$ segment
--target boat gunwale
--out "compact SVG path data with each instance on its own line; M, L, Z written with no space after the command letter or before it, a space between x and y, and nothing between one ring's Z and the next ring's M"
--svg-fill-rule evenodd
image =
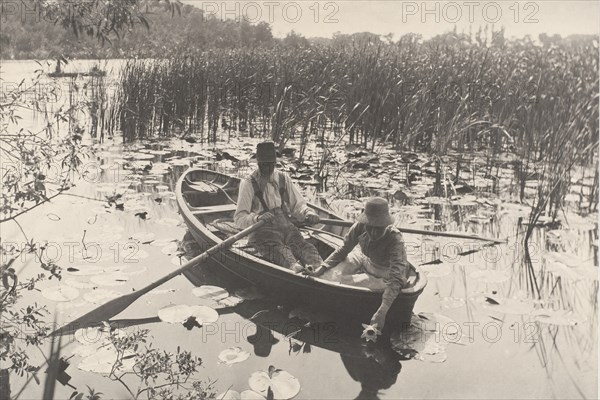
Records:
M314 288L320 286L324 288L340 290L343 292L350 292L356 295L363 294L367 296L382 295L385 290L374 290L366 288L334 282L318 277L300 275L288 269L258 257L235 247L230 247L225 251L235 254L238 258L246 259L254 264L265 265L275 271L284 272L290 278L289 281L302 286L308 286ZM192 212L189 205L183 195L182 188L187 176L192 173L205 172L230 178L237 179L241 179L215 171L202 168L188 168L181 176L177 182L175 193L180 212L182 211L184 219L190 222L206 239L211 241L215 244L220 244L223 240L210 231ZM417 277L414 286L400 290L400 294L411 295L422 291L427 286L427 279L422 269L413 265L416 271ZM341 220L339 216L321 207L307 202L308 206L314 209L322 212ZM270 269L260 269L261 273L268 275L275 275L270 273ZM342 237L328 232L332 236L340 238ZM278 275L278 278L282 278L286 275Z

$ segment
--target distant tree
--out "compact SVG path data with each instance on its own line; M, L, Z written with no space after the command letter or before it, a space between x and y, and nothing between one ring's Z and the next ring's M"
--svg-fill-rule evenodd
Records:
M293 30L282 40L282 44L287 47L298 48L303 48L310 47L310 43L303 35L299 34Z

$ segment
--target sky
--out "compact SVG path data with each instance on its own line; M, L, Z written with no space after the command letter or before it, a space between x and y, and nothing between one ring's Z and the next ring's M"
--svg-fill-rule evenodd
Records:
M347 34L367 31L382 35L392 33L394 40L407 33L418 33L427 38L452 30L456 24L458 32L468 33L470 27L475 31L481 26L488 26L498 30L504 26L506 37L523 37L527 35L537 38L540 33L567 35L574 34L600 34L600 0L562 0L520 1L508 0L486 1L445 1L361 0L332 1L298 0L294 1L260 0L255 1L241 0L215 1L195 0L182 0L183 3L190 4L220 18L244 18L255 23L262 21L271 23L274 37L283 37L292 30L307 37L330 37L336 32Z

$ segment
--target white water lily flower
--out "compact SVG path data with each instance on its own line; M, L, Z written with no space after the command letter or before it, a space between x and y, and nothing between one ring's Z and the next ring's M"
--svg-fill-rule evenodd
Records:
M242 362L249 358L250 353L242 350L242 348L238 347L232 347L222 351L218 356L221 363L229 365Z
M79 296L79 292L77 289L70 286L63 285L54 286L43 289L41 293L43 297L52 301L61 302L71 301L75 299Z
M200 325L216 322L218 320L219 314L213 308L205 306L174 305L163 308L158 311L158 317L164 322L177 324L186 322L190 317L194 317Z
M252 390L266 397L270 387L273 394L273 398L276 400L286 400L295 397L299 392L301 387L298 379L287 372L270 367L269 372L263 371L254 372L249 379L248 383Z
M224 299L230 296L227 290L217 286L203 285L193 289L192 292L193 295L200 298L213 300L216 301Z
M372 325L362 324L362 326L364 329L361 335L361 339L364 338L367 342L371 341L376 342L378 336L382 334L380 330L378 329L377 324Z

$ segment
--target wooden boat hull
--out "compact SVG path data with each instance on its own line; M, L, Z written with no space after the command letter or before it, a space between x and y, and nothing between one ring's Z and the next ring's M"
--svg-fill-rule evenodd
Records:
M358 322L368 323L371 317L381 304L381 292L300 275L237 248L230 249L214 256L214 261L227 270L262 289L272 297L296 304L305 304L319 311L325 311ZM239 179L208 170L193 169L185 172L178 182L176 192L178 205L182 216L190 232L196 241L204 248L210 247L221 241L198 216L203 208L223 204L216 194L212 200L209 195L204 195L202 200L194 200L186 182L208 182L231 191L233 198L237 195L235 188L239 183ZM412 288L404 289L399 295L387 315L386 325L392 327L410 323L413 308L416 301L426 286L426 277L417 269L416 283ZM319 236L324 240L314 242L319 251L325 256L332 251L331 243L334 238L340 239L346 228L336 227L326 227L330 231ZM310 205L322 218L341 219L337 216L318 206ZM190 204L202 202L202 207Z

